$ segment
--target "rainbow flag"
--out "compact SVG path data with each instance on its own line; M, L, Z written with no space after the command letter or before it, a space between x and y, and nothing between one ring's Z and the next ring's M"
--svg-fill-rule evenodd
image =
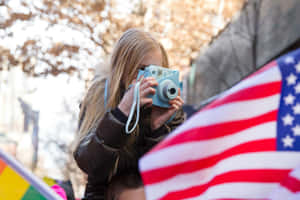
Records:
M50 189L48 185L34 175L9 155L0 150L0 199L3 200L62 200L55 192Z

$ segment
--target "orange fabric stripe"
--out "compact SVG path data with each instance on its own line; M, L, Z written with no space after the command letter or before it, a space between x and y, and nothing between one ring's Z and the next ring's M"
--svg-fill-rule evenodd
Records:
M0 175L1 175L3 171L6 167L6 163L1 159L0 160Z

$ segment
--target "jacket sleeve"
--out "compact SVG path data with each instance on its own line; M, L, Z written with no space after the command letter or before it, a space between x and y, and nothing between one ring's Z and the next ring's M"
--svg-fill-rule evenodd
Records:
M111 112L107 112L97 125L82 139L74 152L74 157L76 161L78 166L87 174L92 177L97 177L97 181L101 181L105 182L113 170L116 165L118 157L119 151L123 146L126 142L129 137L128 135L124 133L124 124L115 117Z

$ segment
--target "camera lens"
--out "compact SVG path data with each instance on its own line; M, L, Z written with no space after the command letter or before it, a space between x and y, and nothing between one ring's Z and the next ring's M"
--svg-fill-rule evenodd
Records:
M177 93L176 85L172 82L167 83L169 84L165 84L165 87L163 89L163 94L165 98L169 100L174 99L177 95L178 91Z
M172 95L176 93L176 89L174 88L170 88L169 91L170 94Z
M157 89L157 94L160 100L167 102L177 97L178 95L178 88L176 84L170 79L166 79L162 81L161 81Z

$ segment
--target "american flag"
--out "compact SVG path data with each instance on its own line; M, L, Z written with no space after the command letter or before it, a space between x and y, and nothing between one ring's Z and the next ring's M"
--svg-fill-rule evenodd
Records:
M140 170L145 186L145 192L148 200L156 199L167 200L182 199L241 200L246 199L250 200L277 199L300 199L300 172L297 168L300 164L300 50L297 50L270 63L225 92L216 100L197 113L173 132L163 141L142 157L139 164Z

